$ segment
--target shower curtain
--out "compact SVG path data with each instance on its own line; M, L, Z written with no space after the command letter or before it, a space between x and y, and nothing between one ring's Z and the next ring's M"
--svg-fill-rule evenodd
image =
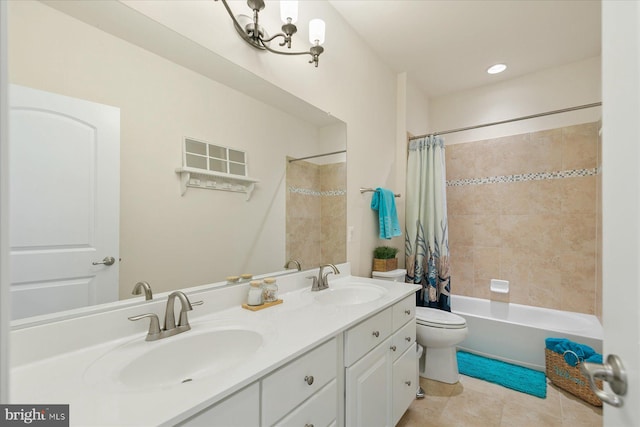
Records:
M407 171L406 225L405 250L408 282L422 285L422 290L417 293L417 305L438 308L450 312L450 287L448 231L446 196L446 180L444 150L444 140L437 136L430 136L410 141Z

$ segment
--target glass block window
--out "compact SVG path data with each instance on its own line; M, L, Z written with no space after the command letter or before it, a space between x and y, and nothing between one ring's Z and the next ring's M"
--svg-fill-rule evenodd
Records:
M207 171L224 173L242 176L247 176L247 170L246 153L242 151L189 138L184 138L184 167L202 169Z

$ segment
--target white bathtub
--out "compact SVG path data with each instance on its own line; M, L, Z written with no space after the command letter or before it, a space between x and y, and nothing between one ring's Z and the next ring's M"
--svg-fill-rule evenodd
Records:
M452 312L465 318L469 329L468 337L458 346L459 349L512 363L541 371L545 371L545 337L563 337L579 343L588 345L598 352L602 353L603 330L599 320L592 315L487 300L462 296L452 296L451 304Z

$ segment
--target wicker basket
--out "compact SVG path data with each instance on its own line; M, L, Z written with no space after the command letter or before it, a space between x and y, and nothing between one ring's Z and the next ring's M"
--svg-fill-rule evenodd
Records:
M594 406L602 406L602 402L593 392L590 388L588 379L580 372L579 364L571 366L565 362L564 355L545 348L546 374L552 383L578 397ZM597 380L596 385L602 390L602 381Z
M398 258L385 259L381 259L373 258L373 271L377 271L384 272L391 271L397 269Z

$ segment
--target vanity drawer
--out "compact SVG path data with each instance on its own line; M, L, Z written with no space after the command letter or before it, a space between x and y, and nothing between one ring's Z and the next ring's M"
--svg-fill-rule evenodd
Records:
M262 425L271 426L303 401L319 391L323 386L336 378L337 370L337 342L335 338L312 350L262 379Z
M345 366L347 367L351 365L391 335L392 330L391 328L392 308L389 308L368 319L348 330L345 334Z
M337 414L337 381L333 380L326 386L308 400L299 406L276 425L280 427L284 427L288 426L295 427L305 426L324 427L328 426L335 421Z
M232 427L236 426L240 427L247 426L258 425L259 419L259 383L252 384L208 408L196 414L190 418L178 424L179 427Z
M392 340L392 349L395 348L395 351L392 351L394 361L410 347L415 347L416 335L416 323L411 321L405 324L401 329L394 333Z
M398 329L403 326L406 322L415 317L415 295L410 295L403 300L397 303L393 307L393 329L394 331Z

